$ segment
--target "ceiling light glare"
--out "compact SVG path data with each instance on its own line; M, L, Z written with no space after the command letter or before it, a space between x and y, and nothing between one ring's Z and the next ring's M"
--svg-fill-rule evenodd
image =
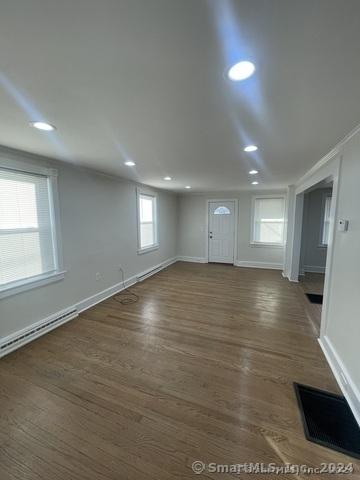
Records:
M35 128L40 130L47 131L52 131L56 129L56 127L48 123L40 121L32 121L34 122L30 122L30 125Z
M227 74L229 79L233 81L241 81L246 79L252 75L255 71L255 67L253 63L248 61L242 61L234 65L229 69Z
M245 147L244 150L246 152L253 152L258 150L258 147L255 145L249 145Z

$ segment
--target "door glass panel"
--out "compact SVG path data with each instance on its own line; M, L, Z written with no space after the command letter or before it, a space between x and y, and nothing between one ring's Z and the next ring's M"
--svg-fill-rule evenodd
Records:
M214 212L214 215L227 215L231 214L230 210L225 206L220 206L216 208Z

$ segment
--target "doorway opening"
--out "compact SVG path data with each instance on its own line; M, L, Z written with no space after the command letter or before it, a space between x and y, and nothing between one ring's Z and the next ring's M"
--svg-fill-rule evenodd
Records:
M307 313L311 320L317 333L320 333L321 320L328 247L330 234L330 228L331 206L333 190L333 181L331 177L314 185L303 192L303 207L301 237L299 269L299 283L304 299L304 303Z

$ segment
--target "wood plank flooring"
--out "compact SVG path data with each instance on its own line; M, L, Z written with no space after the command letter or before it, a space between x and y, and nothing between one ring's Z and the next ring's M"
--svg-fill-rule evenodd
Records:
M322 304L317 304L311 303L305 294L308 293L319 294L323 294L325 274L317 273L311 273L307 272L304 276L300 276L299 285L301 289L301 293L303 297L304 307L310 321L313 325L316 333L319 337L320 331L322 308Z
M305 441L292 386L294 381L337 392L337 386L318 344L298 294L298 287L283 279L278 271L239 268L225 265L183 263L179 262L131 289L140 296L136 304L122 305L110 299L81 314L79 318L55 330L0 361L0 480L50 480L195 479L191 466L196 459L206 463L233 464L254 462L295 463L319 467L322 462L352 462L356 470L352 475L281 475L282 478L359 478L359 461ZM234 478L231 474L205 472L199 478ZM235 475L235 478L253 478L254 475ZM254 477L279 478L266 474Z

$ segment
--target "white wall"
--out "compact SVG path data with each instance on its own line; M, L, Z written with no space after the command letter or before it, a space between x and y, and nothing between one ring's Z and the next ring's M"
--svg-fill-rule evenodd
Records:
M20 160L52 167L58 170L58 179L61 229L64 261L66 273L65 279L53 284L31 290L0 300L0 338L7 335L77 303L121 281L118 265L123 267L127 278L144 271L160 263L176 256L177 197L173 194L158 190L159 226L159 250L140 255L137 254L136 193L137 184L114 177L105 176L60 162L42 159L15 153L9 155L7 148L4 155ZM99 283L95 279L96 272L100 272L103 278Z
M283 264L284 248L264 246L256 246L250 245L251 220L251 203L254 192L218 193L182 195L179 199L179 226L178 255L195 259L206 261L206 252L207 234L206 230L207 204L207 199L238 199L238 241L236 258L239 263L244 262L243 265L282 268ZM256 191L256 194L284 194L284 191L268 192L260 192Z
M327 247L320 245L321 239L321 229L323 220L324 196L332 193L332 188L318 188L304 195L303 220L301 247L300 271L311 271L320 273L325 271L327 250Z
M333 227L333 242L329 244L325 279L324 302L322 312L321 332L320 343L339 384L351 407L360 425L360 356L359 352L360 330L359 298L360 284L360 192L359 184L360 174L360 126L308 172L305 176L295 187L290 189L293 196L291 200L293 205L296 192L298 199L302 196L301 192L330 176L334 176L333 200L335 196L337 201L332 203ZM296 231L301 219L296 215L296 211L292 210L288 219L291 230L294 232L292 240L287 246L288 251L286 256L287 260L285 270L292 279L292 272L296 272ZM338 231L337 226L339 219L349 219L349 230L346 232Z
M334 248L330 285L328 311L325 333L341 360L351 380L359 391L360 389L360 307L359 303L360 283L360 189L359 185L360 173L360 131L344 144L338 197L337 219L349 219L349 230L345 232L335 231Z

